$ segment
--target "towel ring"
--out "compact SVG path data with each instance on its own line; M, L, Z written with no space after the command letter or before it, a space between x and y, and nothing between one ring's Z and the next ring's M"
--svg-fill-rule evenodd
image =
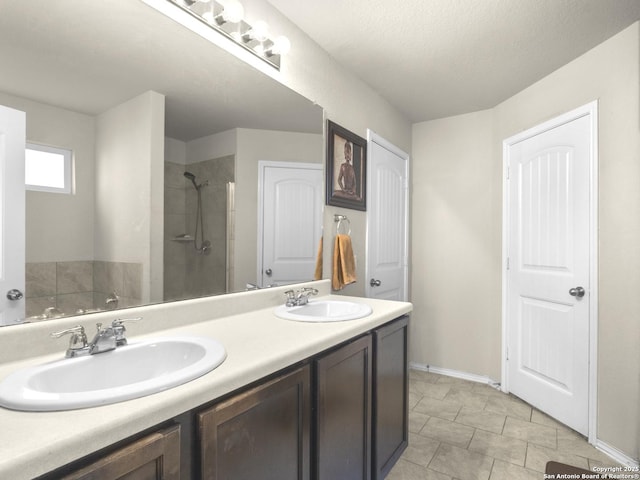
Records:
M343 215L335 214L334 217L334 222L337 222L337 225L336 230L337 234L341 234L340 229L342 222L346 221L347 226L349 231L345 234L347 235L351 235L350 221L349 220L347 216Z

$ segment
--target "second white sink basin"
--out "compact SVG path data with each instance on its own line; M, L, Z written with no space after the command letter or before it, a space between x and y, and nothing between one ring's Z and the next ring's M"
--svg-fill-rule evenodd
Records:
M0 405L11 409L29 411L47 411L66 410L103 405L136 398L166 390L198 378L220 365L226 359L226 352L223 346L215 340L203 337L168 337L131 343L111 351L99 354L59 360L16 371L0 382Z
M275 315L283 319L306 322L330 322L354 320L368 316L372 313L372 308L367 304L348 301L328 300L310 300L308 304L302 306L288 307L282 305L276 308Z

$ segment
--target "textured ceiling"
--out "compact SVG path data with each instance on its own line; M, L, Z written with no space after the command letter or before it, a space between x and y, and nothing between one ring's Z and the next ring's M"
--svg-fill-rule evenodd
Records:
M321 0L268 0L346 68L350 69L414 122L422 121L490 108L513 95L617 33L640 18L640 0Z

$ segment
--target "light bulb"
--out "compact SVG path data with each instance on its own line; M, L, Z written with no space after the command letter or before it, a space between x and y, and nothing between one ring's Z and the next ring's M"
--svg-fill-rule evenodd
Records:
M253 24L251 29L248 33L249 37L256 40L260 42L264 42L268 37L268 26L266 22L259 20Z
M212 11L208 11L202 14L202 18L209 23L212 23L214 19L214 16Z
M286 55L290 51L291 47L291 43L287 37L282 35L275 38L274 43L271 49L271 53L275 55Z
M239 23L243 19L244 15L244 8L240 2L235 0L231 0L226 3L224 7L223 11L221 15L225 22L235 23Z

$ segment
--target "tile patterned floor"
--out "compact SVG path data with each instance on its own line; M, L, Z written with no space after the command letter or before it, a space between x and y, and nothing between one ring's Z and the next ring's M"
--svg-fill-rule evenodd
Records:
M409 445L401 458L389 474L386 480L542 480L546 462L553 460L586 469L596 466L617 466L613 460L587 443L583 437L513 396L505 394L487 385L411 369L410 387Z

